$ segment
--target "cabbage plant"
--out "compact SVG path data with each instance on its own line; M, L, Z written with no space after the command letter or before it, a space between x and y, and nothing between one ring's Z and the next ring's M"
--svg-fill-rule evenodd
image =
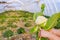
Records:
M49 30L53 28L57 25L57 21L60 18L60 13L56 13L51 16L51 17L48 17L48 18L46 22L44 22L46 17L44 16L43 12L44 12L45 5L44 4L41 5L41 11L37 13L34 14L33 18L35 22L37 20L37 22L36 22L37 24L30 30L30 33L35 33L36 34L36 40L42 40L42 38L41 38L38 35L39 32L40 32L40 29ZM39 24L39 21L40 21L40 24ZM41 18L40 20L39 18ZM37 20L38 18L39 20ZM40 16L40 17L39 17ZM43 17L42 16L43 16ZM45 17L45 18L44 17Z
M13 36L13 32L10 30L8 30L3 33L3 37L7 38L7 40L10 40L9 37Z

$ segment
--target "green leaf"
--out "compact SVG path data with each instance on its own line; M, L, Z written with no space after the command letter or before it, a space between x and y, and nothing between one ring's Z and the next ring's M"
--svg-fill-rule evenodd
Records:
M37 14L37 18L39 16L43 16L44 14L42 12L38 12Z
M3 35L3 36L8 38L12 36L13 36L13 32L10 30L8 30L4 32Z
M45 4L42 4L41 7L41 12L43 13L44 12Z
M39 25L42 27L42 29L45 25L45 22Z
M57 25L53 28L57 29L60 29L60 17L57 21Z
M2 24L6 21L6 18L1 18L0 21L1 25Z
M50 16L43 15L45 16L43 17L50 18Z
M57 21L60 17L60 13L55 13L57 14L52 15L48 20L44 28L46 30L48 30L54 27Z
M46 38L42 37L41 40L48 40L48 38Z
M37 26L33 26L35 27L31 28L30 32L31 34L36 32L38 29L38 27Z
M37 17L37 13L34 13L33 18L34 22L35 21Z
M45 4L42 4L41 7L41 11L36 13L34 13L33 18L34 22L38 16L43 16L44 8L45 8Z
M25 33L25 29L23 28L19 28L18 30L17 28L17 33L20 34Z
M31 27L33 25L29 22L26 22L25 25L25 27Z

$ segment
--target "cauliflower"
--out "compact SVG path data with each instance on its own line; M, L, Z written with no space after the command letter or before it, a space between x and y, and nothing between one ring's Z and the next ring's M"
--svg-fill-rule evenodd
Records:
M46 22L47 20L48 19L43 16L38 16L35 22L37 24L47 23Z

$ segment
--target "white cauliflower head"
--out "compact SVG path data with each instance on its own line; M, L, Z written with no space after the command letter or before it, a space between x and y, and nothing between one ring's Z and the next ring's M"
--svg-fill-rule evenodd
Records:
M47 23L46 22L47 20L48 19L43 16L38 16L35 22L37 24Z

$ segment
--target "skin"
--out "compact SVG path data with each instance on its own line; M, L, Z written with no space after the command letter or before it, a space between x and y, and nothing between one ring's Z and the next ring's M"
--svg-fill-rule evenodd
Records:
M42 29L41 30L39 33L39 36L42 37L46 37L50 40L60 40L60 29L53 29L46 31Z

